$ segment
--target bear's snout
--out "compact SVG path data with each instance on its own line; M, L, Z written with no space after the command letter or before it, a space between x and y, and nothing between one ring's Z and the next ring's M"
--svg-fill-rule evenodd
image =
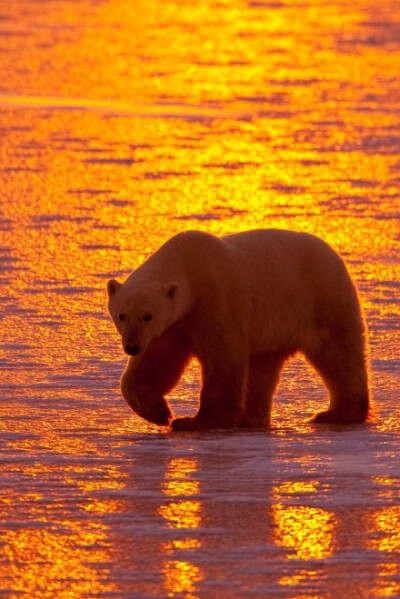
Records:
M140 346L132 344L127 344L125 347L125 352L129 355L134 356L138 355L141 351L141 350Z

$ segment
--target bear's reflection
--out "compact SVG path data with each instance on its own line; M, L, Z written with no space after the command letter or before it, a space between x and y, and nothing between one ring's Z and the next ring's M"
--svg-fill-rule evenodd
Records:
M165 480L162 484L162 490L168 498L167 502L159 507L158 513L167 521L169 527L177 530L177 536L172 535L172 539L162 545L166 555L166 559L162 569L165 582L164 586L168 594L193 593L196 584L203 579L203 571L189 559L191 551L201 547L201 540L190 533L201 527L202 519L202 503L194 497L200 493L200 483L196 480L192 480L192 475L198 470L198 459L176 458L170 460L165 475Z

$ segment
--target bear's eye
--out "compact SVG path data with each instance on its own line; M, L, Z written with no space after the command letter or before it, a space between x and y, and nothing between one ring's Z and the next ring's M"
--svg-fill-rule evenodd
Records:
M126 317L124 313L123 315L122 313L118 315L118 317L120 321L124 321Z
M143 320L147 322L151 320L152 320L152 315L149 313L148 313L144 315Z

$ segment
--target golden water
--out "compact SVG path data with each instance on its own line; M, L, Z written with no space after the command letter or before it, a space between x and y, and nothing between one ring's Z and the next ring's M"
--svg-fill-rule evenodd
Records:
M0 367L0 595L7 597L299 597L400 597L399 368L400 8L397 1L290 0L275 2L232 0L91 0L71 1L9 0L0 7ZM118 379L125 363L117 336L105 310L105 280L125 276L175 232L196 228L220 235L258 227L279 227L307 231L323 237L344 256L358 285L369 328L372 380L377 417L369 426L333 431L313 427L305 420L326 404L326 392L315 374L298 358L286 367L274 406L272 432L248 434L171 435L134 417L118 392ZM194 363L170 399L176 414L194 413L197 405L200 372Z

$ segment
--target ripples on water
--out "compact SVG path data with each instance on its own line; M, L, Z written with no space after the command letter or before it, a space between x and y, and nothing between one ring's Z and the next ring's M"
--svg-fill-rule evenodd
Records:
M0 595L7 597L342 597L395 597L400 595L399 410L398 301L400 152L400 10L396 0L247 2L239 0L157 1L10 1L0 7L0 303L0 390ZM306 423L307 418L326 404L326 394L319 380L300 358L290 362L283 375L273 411L274 429L268 433L167 434L133 416L117 391L124 359L105 307L105 281L112 276L124 277L175 232L194 227L217 234L269 226L304 230L322 236L345 256L360 290L370 330L372 382L378 419L366 426L327 430ZM197 405L199 372L194 363L171 400L176 413L194 413Z

